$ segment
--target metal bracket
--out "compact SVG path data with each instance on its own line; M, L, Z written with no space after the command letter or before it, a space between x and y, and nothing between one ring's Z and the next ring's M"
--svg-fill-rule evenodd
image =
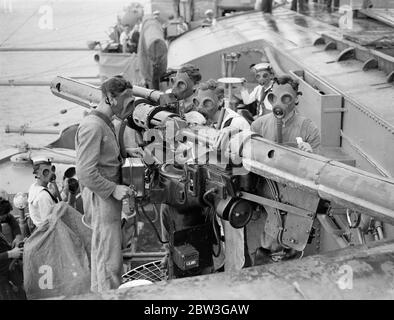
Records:
M335 240L340 248L345 248L349 246L349 243L343 238L344 232L337 227L334 223L327 215L323 214L318 214L317 217L321 225L328 233L332 235L332 236Z
M387 76L386 81L389 83L394 82L394 71L393 71Z
M290 205L282 203L260 196L255 195L247 192L239 192L237 196L240 198L264 205L297 215L297 216L313 218L315 214L313 212L303 209Z
M320 37L316 39L313 43L314 46L321 45L326 43L324 37Z
M348 109L346 108L326 108L328 109L324 109L323 113L342 113L340 112L344 113L348 111Z
M337 59L338 62L348 60L355 57L355 48L351 47L344 49L339 55Z
M365 61L363 65L362 70L365 71L372 69L377 69L378 67L378 61L376 59L372 58L371 58L366 61Z
M328 42L326 46L324 48L325 51L331 50L335 50L337 49L337 45L336 42L332 41L331 41L329 42Z

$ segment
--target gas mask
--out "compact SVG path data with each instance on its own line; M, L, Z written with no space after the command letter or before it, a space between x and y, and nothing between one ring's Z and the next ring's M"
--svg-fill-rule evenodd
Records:
M198 93L197 97L193 98L193 104L197 107L197 111L201 113L207 119L212 120L215 114L219 109L219 107L222 101L218 99L217 95L216 94L213 90L199 90Z
M78 192L79 188L79 183L77 179L75 178L69 178L68 181L68 187L71 194L76 194Z
M120 95L115 98L116 102L115 104L110 103L108 96L106 99L106 104L110 105L111 109L115 116L121 120L121 121L127 118L132 112L134 108L134 104L135 98L132 89L128 89L124 90Z
M263 70L265 71L260 71L255 74L255 77L257 81L260 85L265 86L271 79L271 73L267 70Z
M190 78L187 73L177 73L176 78L175 76L172 92L176 97L177 99L182 100L183 100L189 97L193 94L193 90L194 82Z
M284 119L294 110L297 98L297 94L290 84L287 83L283 85L279 85L275 84L271 92L268 93L267 96L268 101L271 103L274 116L278 119Z
M52 182L56 180L56 176L55 174L56 168L54 165L48 164L40 164L38 169L33 173L35 173L35 177L40 180L46 182Z

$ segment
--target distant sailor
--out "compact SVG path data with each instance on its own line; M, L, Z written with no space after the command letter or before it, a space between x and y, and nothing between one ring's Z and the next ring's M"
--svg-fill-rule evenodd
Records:
M77 153L76 170L82 189L82 195L86 221L92 228L91 267L91 291L100 292L111 289L117 289L121 283L122 264L121 241L121 200L129 195L132 191L128 187L121 185L121 178L120 173L122 162L120 150L111 118L115 116L124 120L131 111L128 107L133 104L126 103L135 98L132 94L132 85L121 76L116 76L105 81L101 86L102 98L97 108L82 120L76 135L76 149Z
M45 224L53 206L58 200L48 188L49 184L56 179L55 172L55 167L51 163L51 159L43 157L44 158L39 158L33 159L33 173L36 178L36 182L33 184L31 186L28 193L28 201L30 218L36 227L39 227Z
M217 21L216 20L214 16L214 13L212 9L207 9L204 14L205 16L204 20L202 22L202 27L206 27L215 26Z

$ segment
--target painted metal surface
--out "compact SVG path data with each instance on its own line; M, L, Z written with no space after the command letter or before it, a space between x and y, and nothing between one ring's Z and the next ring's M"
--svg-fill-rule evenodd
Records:
M289 10L278 8L273 13L272 17L263 15L260 11L221 19L215 26L208 28L200 28L192 31L173 41L169 47L168 60L169 67L177 66L215 52L240 45L248 46L250 42L265 39L284 48L289 48L311 44L319 33L325 31L335 31L336 28L301 15Z
M99 294L91 294L71 297L68 299L95 300L131 300L135 299L164 300L180 299L197 300L212 299L216 300L227 299L241 300L286 299L304 300L315 299L394 299L394 246L393 242L389 242L335 251L325 255L318 255L305 258L301 260L276 263L245 269L239 272L220 273L183 279L178 279L159 282L151 285L119 290L114 290ZM65 296L58 299L66 299Z
M250 139L250 145L244 146L243 163L246 169L257 174L279 182L318 194L322 198L350 208L354 208L361 212L393 224L394 220L394 180L381 177L319 156L287 148L258 137Z
M374 8L372 9L364 9L359 11L364 14L366 14L365 15L383 22L389 25L394 27L394 9L386 9L380 8L376 9Z

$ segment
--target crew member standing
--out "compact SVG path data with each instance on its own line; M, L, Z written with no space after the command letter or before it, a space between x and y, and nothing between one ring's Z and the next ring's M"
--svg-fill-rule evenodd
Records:
M92 231L91 264L91 291L100 292L111 289L117 289L121 283L122 262L121 245L121 200L131 194L131 189L121 184L121 171L122 160L120 154L120 150L111 118L115 116L121 119L125 119L131 111L133 98L132 91L132 85L121 76L116 76L105 81L101 86L102 98L97 108L82 120L76 134L76 149L77 153L76 164L77 175L80 180L86 222L91 225Z
M282 137L282 143L285 145L297 146L302 151L318 153L320 143L320 136L319 131L310 119L303 117L296 112L295 107L298 103L298 86L298 82L286 75L278 78L272 88L272 92L268 93L267 98L273 106L273 112L260 117L251 124L251 131L256 132L266 139L278 142L278 136ZM249 253L253 265L259 264L258 260L263 261L268 251L272 260L277 261L294 257L296 252L292 249L282 248L276 239L264 231L266 215L261 215L252 219L247 225L247 241ZM280 121L283 125L278 127L278 117Z
M251 129L246 119L234 111L229 108L224 108L224 89L218 86L217 82L213 80L210 80L200 85L194 104L198 105L197 110L206 117L208 124L213 124L216 129L222 130L226 128L233 129L237 129L241 131ZM234 271L239 270L245 266L246 262L244 234L244 228L239 228L237 229L231 226L230 222L223 219L219 220L223 226L225 242L224 271ZM220 123L219 124L221 111L224 110L224 114Z

